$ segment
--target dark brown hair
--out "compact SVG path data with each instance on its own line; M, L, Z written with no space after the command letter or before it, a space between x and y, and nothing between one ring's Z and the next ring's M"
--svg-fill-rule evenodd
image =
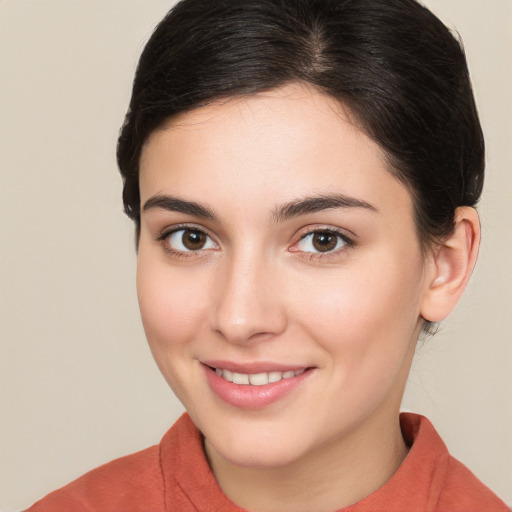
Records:
M431 12L413 0L183 0L172 9L157 27L143 51L135 77L130 105L119 139L117 156L124 183L123 196L125 211L140 229L139 159L144 144L152 133L173 116L223 98L253 94L296 81L308 83L324 91L347 107L361 127L386 152L392 173L410 188L414 201L417 228L422 243L440 239L452 232L456 206L475 206L481 193L484 171L484 141L474 101L465 57L461 44Z

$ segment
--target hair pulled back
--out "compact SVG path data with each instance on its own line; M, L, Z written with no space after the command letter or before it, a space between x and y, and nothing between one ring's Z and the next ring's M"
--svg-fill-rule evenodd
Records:
M388 158L390 171L410 189L414 202L417 229L422 243L442 239L452 231L457 206L475 206L481 193L484 171L484 143L462 47L446 27L429 10L412 0L184 0L176 5L158 25L142 53L135 77L130 105L118 142L117 159L124 183L123 198L125 211L140 230L139 160L144 144L152 133L177 114L229 97L256 94L297 80L315 86L341 102L351 113L358 124L384 151Z

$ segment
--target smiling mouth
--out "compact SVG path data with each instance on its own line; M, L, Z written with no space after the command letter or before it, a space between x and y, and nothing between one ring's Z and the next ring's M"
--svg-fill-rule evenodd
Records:
M251 386L263 386L272 383L278 382L282 380L289 379L302 374L306 369L283 371L276 371L247 374L235 372L226 369L210 367L218 376L227 381L235 384Z
M206 375L206 379L211 390L223 401L238 408L257 410L269 406L273 403L285 398L300 386L304 386L306 381L309 381L316 368L299 365L286 365L270 362L255 362L242 364L225 361L208 361L201 364Z

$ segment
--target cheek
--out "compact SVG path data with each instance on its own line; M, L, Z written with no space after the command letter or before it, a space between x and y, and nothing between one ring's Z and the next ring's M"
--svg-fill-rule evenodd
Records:
M420 284L416 267L408 269L388 261L380 261L381 265L362 265L357 268L339 269L322 279L311 282L308 287L309 292L306 297L304 293L294 293L295 297L307 299L301 304L297 303L302 312L300 316L303 328L334 358L339 358L348 363L358 361L365 358L365 365L373 359L396 357L397 361L414 337L420 319L419 314Z
M188 342L194 338L201 323L200 319L202 315L205 296L205 290L197 276L192 276L188 273L173 271L170 266L147 259L143 254L139 253L137 269L137 291L142 320L148 341L154 356L160 366L165 362L161 359L170 360L175 352L184 350Z
M322 348L325 356L324 361L330 395L337 397L335 403L330 404L327 416L322 416L322 422L332 425L333 431L337 429L343 418L358 418L384 403L399 403L415 344L419 318L416 305L417 291L414 282L396 278L387 273L365 271L362 275L354 270L347 275L341 275L336 279L331 279L322 286L311 287L307 307L303 308L301 329Z
M206 287L201 286L201 279L176 270L158 260L146 259L144 253L140 251L137 268L137 292L143 325L151 352L161 373L178 398L186 404L191 402L190 390L194 388L190 364L193 360L194 340L200 339L199 332L204 323L204 305L207 299Z

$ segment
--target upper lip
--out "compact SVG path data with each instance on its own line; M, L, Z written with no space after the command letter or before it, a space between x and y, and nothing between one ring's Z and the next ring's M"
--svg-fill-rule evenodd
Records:
M250 374L265 373L277 371L281 372L302 370L309 367L306 365L302 365L263 361L257 361L244 363L218 360L202 360L201 363L212 368L217 368L243 374Z

